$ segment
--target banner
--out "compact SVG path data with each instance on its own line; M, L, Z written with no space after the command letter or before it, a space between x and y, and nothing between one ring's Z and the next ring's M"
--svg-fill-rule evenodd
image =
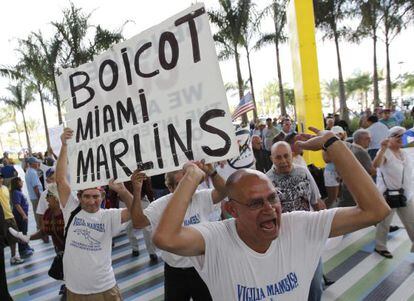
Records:
M202 4L197 4L128 40L113 46L90 63L71 69L63 69L57 78L59 94L62 100L67 100L66 115L67 126L74 130L74 138L68 142L68 156L71 187L75 190L107 184L109 179L114 178L118 181L126 181L138 166L150 176L179 169L186 161L204 159L209 163L234 157L238 155L233 127L206 11Z

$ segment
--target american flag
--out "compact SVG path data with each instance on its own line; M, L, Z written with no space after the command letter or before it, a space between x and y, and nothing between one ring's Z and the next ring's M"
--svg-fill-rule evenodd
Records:
M247 112L255 109L252 96L250 92L248 92L240 101L232 116L232 120L234 120L241 116L242 115Z

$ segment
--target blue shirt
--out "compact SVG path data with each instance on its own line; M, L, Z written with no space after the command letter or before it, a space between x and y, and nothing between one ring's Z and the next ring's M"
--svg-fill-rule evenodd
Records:
M15 205L20 205L26 214L27 216L29 207L28 202L25 196L21 191L22 190L15 189L12 193L13 212L13 215L16 216L20 216L20 214L17 210Z
M13 165L7 165L1 168L1 174L2 174L4 178L11 178L15 177L17 172L16 171Z
M43 193L43 188L36 170L34 169L29 167L26 173L25 177L27 188L29 194L29 198L32 200L38 199L38 197L35 192L34 189L37 185L39 191L39 195L42 191Z

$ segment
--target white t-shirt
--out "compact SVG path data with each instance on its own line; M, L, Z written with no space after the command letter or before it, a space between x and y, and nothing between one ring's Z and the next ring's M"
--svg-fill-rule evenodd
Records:
M81 210L74 218L69 228L65 246L63 261L65 280L65 284L70 291L79 294L95 294L110 289L116 285L116 281L112 267L111 255L112 247L112 237L118 234L121 229L121 213L122 209L101 209L95 213L91 213ZM79 204L78 199L71 193L65 208L62 208L65 224L67 223L71 213Z
M213 300L236 300L240 301L255 300L307 300L311 281L320 258L323 249L330 232L332 221L337 209L314 212L294 212L282 214L280 236L272 242L265 254L258 253L247 246L238 236L235 224L235 219L231 219L220 222L201 224L194 227L202 233L205 243L205 254L201 256L190 257L196 269L209 288Z
M207 190L200 190L196 191L186 212L183 224L185 226L209 222L210 215L214 210L214 206L212 198L212 189ZM145 216L150 220L150 229L156 229L159 223L163 213L173 194L169 194L152 202L143 212ZM164 251L161 252L162 259L170 266L182 268L192 267L193 265L189 258L180 256Z
M48 208L48 203L46 199L46 196L48 192L47 188L46 190L41 193L39 198L37 210L36 208L36 214L43 215L45 215L44 214Z

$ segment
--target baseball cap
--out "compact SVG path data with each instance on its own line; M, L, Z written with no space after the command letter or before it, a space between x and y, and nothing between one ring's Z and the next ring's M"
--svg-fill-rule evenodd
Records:
M391 128L388 131L388 137L394 137L402 135L406 132L406 129L403 127L399 126L395 126Z
M34 157L30 157L27 159L27 163L32 164L37 163L41 163L41 161Z
M47 178L51 176L55 173L55 169L53 168L49 168L46 172L45 174Z

